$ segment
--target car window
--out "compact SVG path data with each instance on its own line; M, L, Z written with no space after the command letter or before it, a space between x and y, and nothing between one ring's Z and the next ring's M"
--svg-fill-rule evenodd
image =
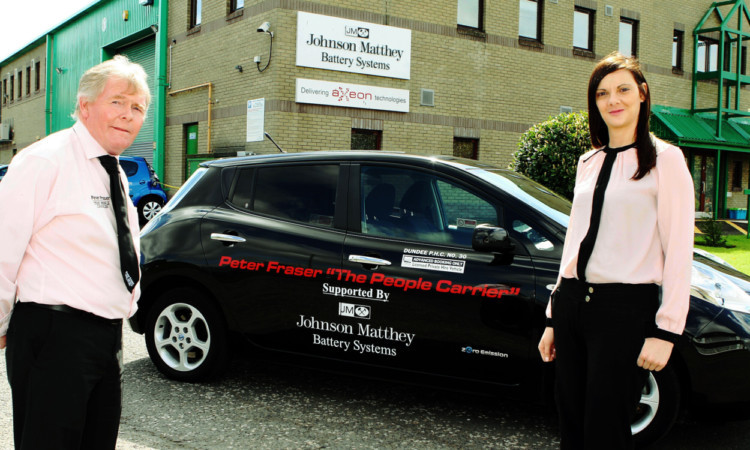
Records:
M127 177L129 177L133 176L137 173L138 169L138 164L135 162L131 161L119 160L120 164L122 167Z
M409 169L390 167L364 166L362 170L361 183L361 220L362 232L369 235L396 237L432 243L438 243L470 247L474 228L480 224L498 225L498 210L493 204L455 183L424 172Z
M241 170L230 199L232 204L241 208L283 219L287 219L320 226L333 227L335 200L339 169L339 165L299 165L297 166L275 166Z

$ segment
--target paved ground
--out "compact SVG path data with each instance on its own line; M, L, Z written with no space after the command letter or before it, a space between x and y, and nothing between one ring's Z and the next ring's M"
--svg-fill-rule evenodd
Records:
M559 446L554 412L545 407L496 400L383 382L379 382L272 364L259 364L249 358L239 358L232 363L226 376L219 381L205 384L178 383L166 379L158 373L148 358L142 337L133 333L126 327L124 335L125 367L124 405L118 449L230 449L234 448L433 449L485 448L508 449L553 449ZM656 449L747 449L750 444L750 420L730 421L723 418L697 419L687 416L681 418L670 435ZM5 374L4 356L0 361L0 449L12 449L10 395Z

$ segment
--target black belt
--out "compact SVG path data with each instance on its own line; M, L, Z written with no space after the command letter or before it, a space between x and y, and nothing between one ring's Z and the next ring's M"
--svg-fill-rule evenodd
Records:
M17 302L14 308L23 307L29 307L37 309L44 309L76 315L80 317L100 323L110 325L115 325L117 326L122 325L122 319L110 319L102 317L92 313L81 310L65 305L52 305L29 302Z

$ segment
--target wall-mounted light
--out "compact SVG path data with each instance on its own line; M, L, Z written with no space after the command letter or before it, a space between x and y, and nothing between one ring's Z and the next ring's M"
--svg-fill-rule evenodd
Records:
M261 33L265 33L269 35L270 39L269 52L269 56L268 61L264 68L260 69L260 60L261 62L260 56L254 56L254 62L256 63L258 71L262 72L267 69L270 64L272 52L272 48L274 33L271 31L269 31L270 27L270 22L264 22L257 28L257 32Z
M62 67L58 67L56 68L55 69L58 74L62 74L67 70Z
M237 70L241 73L243 72L243 69L242 65L238 65L234 68Z
M123 10L122 17L124 21L128 21L129 17L129 10Z
M150 27L153 33L157 33L159 29L159 28L157 24L152 24Z

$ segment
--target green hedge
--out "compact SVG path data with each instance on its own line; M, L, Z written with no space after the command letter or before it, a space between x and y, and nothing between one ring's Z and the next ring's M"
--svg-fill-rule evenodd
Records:
M588 128L588 116L586 112L561 114L546 121L535 125L523 134L517 150L513 155L514 160L510 167L515 171L523 174L565 197L572 200L577 162L580 155L591 149L590 135Z

